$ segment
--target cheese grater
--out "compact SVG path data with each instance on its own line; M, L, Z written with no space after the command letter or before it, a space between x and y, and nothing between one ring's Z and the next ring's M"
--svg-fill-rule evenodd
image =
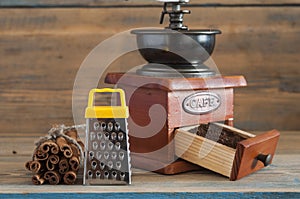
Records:
M83 185L89 185L114 184L131 184L131 166L130 161L127 123L127 119L129 115L125 100L125 95L123 89L116 89L105 88L101 89L92 89L89 94L88 106L85 113L87 127L86 130L86 141ZM95 93L119 93L120 99L120 106L94 106L94 101Z

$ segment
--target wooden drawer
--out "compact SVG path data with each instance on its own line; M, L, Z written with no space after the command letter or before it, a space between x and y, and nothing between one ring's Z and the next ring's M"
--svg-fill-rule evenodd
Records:
M213 125L216 125L226 129L246 139L242 141L238 142L236 148L233 148L195 134L194 130L198 126L193 126L181 128L175 131L175 153L178 157L228 177L231 180L237 180L266 166L272 162L279 137L279 132L275 130L270 131L256 136L247 132L223 124L213 123Z

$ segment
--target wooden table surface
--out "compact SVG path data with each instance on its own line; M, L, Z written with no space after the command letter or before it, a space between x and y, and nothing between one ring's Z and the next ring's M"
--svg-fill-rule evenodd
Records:
M101 197L112 198L138 198L142 197L147 198L192 198L196 197L207 198L281 198L300 198L300 132L294 131L282 132L274 159L273 164L249 176L237 181L229 181L227 178L204 169L200 171L190 172L170 176L162 175L133 168L132 185L128 186L82 186L81 183L82 178L78 179L77 185L55 185L57 186L45 185L38 186L32 185L31 178L31 173L25 170L24 163L30 159L34 146L34 141L38 140L40 136L34 135L10 134L0 134L0 198L30 198L34 197L53 198L76 198L80 197L89 198Z

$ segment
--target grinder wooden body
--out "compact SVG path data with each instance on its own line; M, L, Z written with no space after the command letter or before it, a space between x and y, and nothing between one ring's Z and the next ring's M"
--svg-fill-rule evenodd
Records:
M243 76L230 76L224 77L220 76L205 78L162 78L141 76L134 74L111 73L106 76L106 83L115 84L126 92L126 99L129 106L130 114L128 121L128 127L130 130L130 147L133 166L165 174L174 174L191 170L195 170L200 168L199 166L178 158L175 153L175 130L181 127L219 121L225 121L226 124L233 126L233 113L234 88L246 86L246 82ZM152 118L148 115L154 105L162 107L166 112L164 121L157 121L161 125L159 129L155 128L155 119L160 116L152 112ZM150 132L153 128L157 132Z

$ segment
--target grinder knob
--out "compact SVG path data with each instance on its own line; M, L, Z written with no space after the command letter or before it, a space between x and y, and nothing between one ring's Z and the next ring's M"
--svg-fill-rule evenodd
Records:
M260 154L257 156L257 160L261 161L264 165L264 166L268 166L271 162L272 158L272 156L273 155L269 154L264 155L266 154Z
M192 13L188 10L181 10L181 5L189 2L189 0L159 0L157 1L164 2L163 10L161 14L160 20L160 24L162 24L163 23L165 14L169 14L170 19L170 23L168 28L175 30L186 30L189 28L183 24L183 18L184 14L188 14ZM168 6L172 7L168 10Z

